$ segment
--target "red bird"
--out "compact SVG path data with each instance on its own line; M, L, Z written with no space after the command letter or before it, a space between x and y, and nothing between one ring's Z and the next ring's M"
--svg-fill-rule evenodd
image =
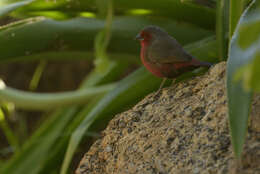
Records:
M167 78L175 78L180 75L188 71L190 71L199 67L209 67L213 64L206 62L199 61L185 51L179 43L172 37L166 32L160 28L156 26L148 26L143 29L136 37L136 39L140 40L141 44L141 58L142 62L147 69L153 74L158 77L164 78L158 91L160 90L164 83Z

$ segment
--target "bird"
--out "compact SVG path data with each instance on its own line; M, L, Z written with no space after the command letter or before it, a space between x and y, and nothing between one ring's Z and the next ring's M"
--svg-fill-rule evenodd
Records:
M171 36L165 31L157 26L152 25L146 27L139 32L135 38L135 39L140 41L141 45L141 49L140 54L141 60L146 69L154 75L163 79L159 88L156 94L159 93L165 83L166 79L174 79L182 74L186 72L191 71L199 67L209 67L213 65L208 62L204 62L197 59L185 51L175 38Z

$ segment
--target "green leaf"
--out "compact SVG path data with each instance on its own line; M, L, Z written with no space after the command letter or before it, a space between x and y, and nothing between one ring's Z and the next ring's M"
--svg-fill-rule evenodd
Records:
M40 79L41 79L42 75L43 72L47 64L47 61L42 60L42 62L41 60L36 68L32 78L29 85L29 90L32 91L33 91L38 87Z
M242 26L248 22L252 11L254 11L255 5L254 7L254 0L250 5L245 11L240 19L240 20L230 43L228 64L227 65L227 94L228 98L229 118L230 127L233 147L236 157L240 157L242 152L247 130L247 122L249 114L251 101L252 99L252 94L251 90L244 90L241 80L235 80L236 74L240 69L242 67L246 65L251 62L253 57L254 57L257 50L249 48L245 49L245 48L239 39L241 36L239 31ZM252 40L251 44L252 48L258 47L259 49L259 44ZM254 36L259 38L259 31ZM250 30L247 34L248 34L252 31ZM245 35L244 38L248 38Z
M200 26L204 28L211 29L213 30L215 26L215 10L200 6L192 4L183 3L178 0L161 0L159 4L157 0L141 0L143 1L135 0L129 1L121 0L113 1L115 14L119 16L132 10L138 9L142 9L146 10L151 11L153 16L157 16L170 18L174 20L181 21L185 21ZM73 12L71 11L78 12L87 12L98 13L98 6L96 0L82 0L72 1L62 0L54 1L38 0L33 3L17 11L18 14L25 14L32 11L54 11Z
M0 173L7 174L20 174L22 171L29 174L44 173L50 173L54 170L58 171L56 167L61 165L61 161L63 158L65 149L66 149L69 137L74 129L78 127L78 126L84 118L85 115L96 105L100 98L94 97L88 104L88 105L82 108L80 107L71 107L64 109L60 109L48 117L49 119L41 125L41 126L27 141L25 145L23 145L21 152L15 154L5 165L1 166ZM118 62L112 61L108 66L107 71L101 73L95 70L88 75L86 79L81 86L82 90L85 88L89 88L97 85L101 85L106 83L110 83L120 77L122 72L124 71L128 64L124 62ZM36 164L37 168L31 167ZM49 152L53 152L51 154L45 152ZM31 164L30 161L34 161ZM18 166L14 167L11 166Z
M260 33L259 35L260 27L260 13L257 9L248 14L245 18L241 23L238 30L238 41L238 45L241 50L242 53L243 51L243 55L247 56L248 61L244 66L237 70L236 74L235 75L235 79L236 81L241 80L243 81L243 86L245 90L250 91L252 90L258 92L260 91L259 85L260 81L259 79L260 71L259 73L260 54L260 50L259 52L260 46Z
M51 109L68 105L72 105L83 104L87 102L91 98L97 95L103 94L109 91L115 87L115 84L111 84L105 85L98 87L87 88L87 89L69 92L49 93L42 94L44 93L27 92L19 90L4 86L4 81L3 83L0 79L0 96L1 100L0 101L7 101L13 103L16 107L25 109L38 110L44 110Z
M21 1L13 3L7 3L6 1L2 2L0 2L0 16L3 16L10 12L15 10L20 7L27 5L33 2L34 1L36 0L24 0L22 1Z
M107 49L109 42L111 39L111 30L113 15L113 8L112 1L110 1L105 4L103 1L104 0L99 0L96 2L101 3L99 2L103 3L103 6L106 5L106 7L105 11L107 12L106 21L104 28L98 33L95 39L95 50L96 58L94 62L96 67L97 71L103 71L106 69L109 59L107 55ZM100 9L100 11L104 11L102 10Z
M251 77L250 86L254 91L259 92L260 92L260 82L259 78L260 74L260 67L259 69L260 61L260 52L258 52L254 60L252 70Z
M72 133L78 126L82 121L87 113L98 103L101 97L97 97L92 100L83 108L77 108L77 112L70 115L74 119L69 123L67 124L65 129L61 132L60 131L61 138L58 137L54 144L51 148L52 153L45 156L46 160L45 159L44 168L38 173L40 174L53 173L59 173L60 167L59 168L56 166L61 166L62 163L64 158L69 139ZM61 115L60 113L61 120L62 122L62 115L69 111L65 109ZM72 170L68 173L72 173L76 172L71 169ZM70 106L70 110L74 109Z
M189 3L196 4L207 7L212 8L216 7L216 0L198 0L200 1L196 0L181 0L181 2L185 3Z
M33 18L11 24L0 28L0 61L2 61L48 59L60 59L64 60L66 58L86 58L93 59L94 56L93 49L94 36L105 26L103 20L82 18L77 18L65 21L56 21L40 17L37 18ZM144 26L152 24L158 25L164 28L178 40L183 44L196 41L213 33L186 23L180 24L170 19L162 18L129 17L117 17L112 24L111 33L112 31L112 37L107 49L108 57L120 59L124 57L125 60L137 60L139 48L139 43L133 40L134 37Z
M238 43L240 47L243 51L245 51L249 50L249 48L253 49L253 47L259 47L259 45L258 43L260 39L259 38L260 24L260 13L258 12L253 12L255 13L251 13L250 16L248 16L244 22L243 21L239 27ZM255 53L254 51L253 55Z
M10 127L8 121L7 121L4 113L2 108L0 106L0 127L2 130L2 131L6 137L6 139L7 139L10 146L15 150L19 150L19 144L18 137L16 137L14 133Z
M228 49L228 43L229 19L229 0L218 0L217 3L217 10L216 29L216 35L218 47L218 52L219 60L225 60L227 59Z
M52 117L42 126L40 128L26 143L19 152L14 155L6 164L4 164L0 170L0 173L5 174L21 174L19 173L34 174L38 173L44 168L44 164L48 158L50 152L53 146L55 146L55 142L62 138L63 138L61 133L65 130L66 126L71 122L74 117L71 117L78 111L75 107L74 109L67 109L63 111L56 112L56 114Z
M217 44L215 36L210 36L212 37L208 37L196 42L189 44L184 47L186 51L188 51L190 54L203 61L214 62L218 62L218 51Z
M230 40L235 30L236 26L243 11L245 6L246 0L229 0L230 2L230 10L229 14L230 12L229 25L230 23L229 28L229 34Z

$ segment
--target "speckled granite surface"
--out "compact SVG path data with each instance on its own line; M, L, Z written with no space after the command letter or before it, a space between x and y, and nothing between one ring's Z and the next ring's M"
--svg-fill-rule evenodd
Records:
M102 138L96 141L82 159L76 172L78 174L181 174L185 173L200 174L212 174L241 173L256 174L260 172L260 96L255 95L249 129L243 157L242 164L239 170L235 170L237 166L233 158L227 118L227 106L225 83L225 68L226 64L223 62L211 68L209 72L204 75L173 86L163 90L160 96L156 97L149 95L130 110L120 114L116 115L114 119L110 121L108 127L104 130Z

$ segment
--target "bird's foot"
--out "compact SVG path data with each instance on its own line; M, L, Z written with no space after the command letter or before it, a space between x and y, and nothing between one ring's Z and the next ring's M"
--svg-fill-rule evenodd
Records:
M176 83L175 84L176 80L177 79L173 79L171 85L172 86L174 86Z
M158 97L162 90L162 87L160 90L160 88L153 94L153 98L154 98Z
M168 79L164 78L163 79L158 90L153 94L153 98L158 96L162 90L163 86L164 85L166 80Z

